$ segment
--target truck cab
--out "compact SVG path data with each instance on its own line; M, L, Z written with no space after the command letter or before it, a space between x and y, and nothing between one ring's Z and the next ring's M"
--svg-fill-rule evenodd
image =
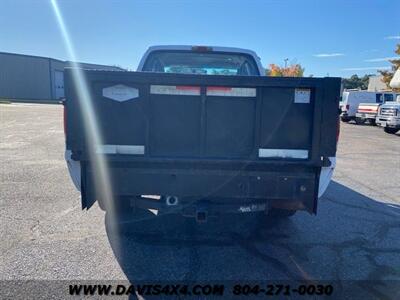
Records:
M395 101L387 102L379 107L378 113L376 117L376 124L382 127L386 133L393 134L397 133L400 129L400 93L397 93ZM390 87L400 89L400 69L398 69L394 75L390 83Z
M398 94L395 101L387 102L379 107L378 113L376 117L376 124L384 129L385 133L393 134L397 133L400 129L400 94Z

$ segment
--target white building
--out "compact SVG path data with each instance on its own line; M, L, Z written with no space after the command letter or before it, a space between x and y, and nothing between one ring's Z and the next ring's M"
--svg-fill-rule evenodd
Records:
M391 87L394 88L400 88L400 68L399 68L394 75L394 76L391 81L390 84Z
M388 90L388 88L384 82L382 81L383 77L382 75L378 75L374 76L370 76L369 79L368 87L368 91L381 91Z

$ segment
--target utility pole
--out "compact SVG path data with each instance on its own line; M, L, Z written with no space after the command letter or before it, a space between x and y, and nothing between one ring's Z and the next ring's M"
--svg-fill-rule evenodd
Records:
M285 69L287 66L288 58L285 58L284 60L285 64Z

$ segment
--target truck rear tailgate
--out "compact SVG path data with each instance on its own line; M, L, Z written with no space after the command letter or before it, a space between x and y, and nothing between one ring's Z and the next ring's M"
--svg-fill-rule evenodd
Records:
M193 196L215 195L223 197L268 197L285 198L284 192L293 193L283 186L299 186L300 182L307 182L311 191L306 195L314 201L316 197L315 192L318 187L318 174L327 157L335 156L340 78L283 78L240 76L214 76L102 71L84 71L90 91L90 99L101 135L101 143L92 148L97 152L105 154L108 160L115 194L123 195L154 193ZM73 83L71 69L66 74L66 110L67 120L66 129L67 149L72 150L75 159L83 163L83 179L91 183L90 149L85 128L85 115L78 92ZM292 177L299 181L293 184Z

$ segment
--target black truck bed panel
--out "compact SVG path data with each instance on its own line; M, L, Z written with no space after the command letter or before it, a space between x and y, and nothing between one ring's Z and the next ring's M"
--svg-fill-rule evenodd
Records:
M319 169L327 162L324 158L335 156L340 84L340 78L289 78L193 75L103 71L85 71L91 102L101 134L101 146L119 147L121 152L105 155L108 162L114 193L118 195L153 194L174 194L186 197L205 197L210 196L223 197L284 199L289 200L300 199L310 211L315 211L318 191ZM66 139L67 149L72 150L73 158L82 162L83 207L89 207L98 196L95 192L88 140L82 103L72 79L72 71L67 69L65 78L66 94ZM103 96L103 89L116 85L127 86L138 90L138 97L125 101L115 101ZM126 151L128 146L141 151L135 154ZM176 94L170 90L183 89ZM300 192L300 186L306 189Z
M259 148L274 149L302 149L310 151L308 159L317 163L321 156L335 156L336 147L337 113L340 80L336 78L284 78L185 75L127 72L85 71L91 91L91 99L102 135L102 143L112 145L144 145L146 157L153 157L246 159L251 158L258 161ZM66 78L67 106L67 149L83 152L87 151L84 135L84 114L80 113L79 101L69 79L71 74L67 71ZM103 88L121 84L139 89L139 97L123 102L114 101L102 96ZM215 86L248 88L256 91L256 97L207 96L206 88ZM174 95L150 93L151 85L161 85L166 86L192 86L201 88L199 95ZM310 103L294 103L295 91L302 88L310 91Z

